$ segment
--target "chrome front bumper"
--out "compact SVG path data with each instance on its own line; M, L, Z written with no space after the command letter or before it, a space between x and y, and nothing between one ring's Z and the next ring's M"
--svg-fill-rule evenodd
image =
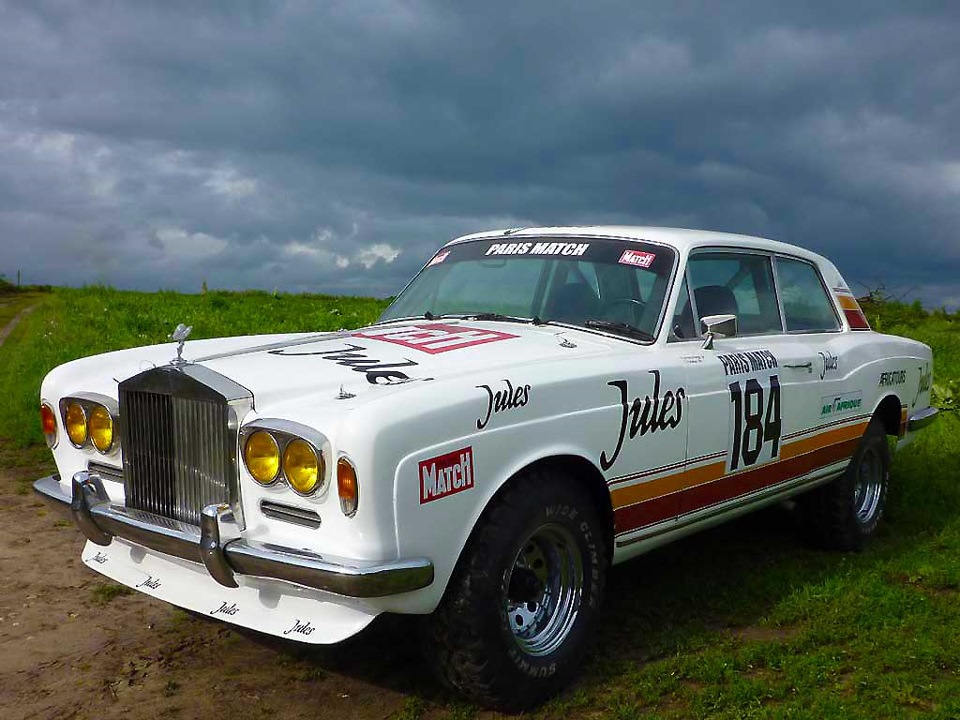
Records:
M99 476L82 470L72 477L72 496L62 490L58 475L44 477L34 483L34 490L57 509L68 512L82 533L95 544L108 546L116 536L159 552L202 564L217 582L227 587L238 587L236 574L278 579L350 597L381 597L415 590L431 585L434 577L433 563L427 558L413 558L388 561L359 561L321 555L305 550L283 547L241 538L229 505L210 505L203 508L200 527L111 503Z
M939 410L935 407L927 407L911 415L908 419L907 429L912 432L919 430L931 424L937 419Z

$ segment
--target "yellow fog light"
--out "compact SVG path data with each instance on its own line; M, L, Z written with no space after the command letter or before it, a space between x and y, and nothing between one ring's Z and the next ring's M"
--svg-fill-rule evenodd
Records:
M346 457L342 457L338 460L337 467L337 477L338 491L341 509L344 514L349 517L356 513L358 504L358 484L356 471L352 463Z
M312 446L302 439L293 439L286 447L283 454L283 471L291 487L297 492L304 495L311 493L316 489L323 476L324 469L322 460Z
M66 409L65 424L68 436L71 442L78 447L82 446L87 440L88 436L87 419L86 414L82 406L77 402L70 402Z
M258 482L265 485L270 484L276 480L280 469L280 451L276 440L271 434L265 431L256 431L247 438L244 448L244 459L248 470L253 478Z
M109 452L113 445L114 434L113 421L109 411L103 405L95 405L91 413L88 423L90 437L95 448L101 453L105 453Z

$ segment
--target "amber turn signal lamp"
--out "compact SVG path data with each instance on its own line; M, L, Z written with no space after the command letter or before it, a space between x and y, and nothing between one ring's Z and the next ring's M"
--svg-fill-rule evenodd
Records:
M56 443L57 431L56 416L53 409L44 402L40 407L41 425L42 431L45 437L48 446L53 447Z
M358 484L356 471L352 463L346 457L342 457L338 460L337 467L337 481L341 510L348 517L352 516L356 513L358 504Z

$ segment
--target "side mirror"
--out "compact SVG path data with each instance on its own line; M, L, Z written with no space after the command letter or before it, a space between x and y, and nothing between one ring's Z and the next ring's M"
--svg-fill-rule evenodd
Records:
M702 316L701 321L702 332L704 336L703 349L712 349L713 345L713 341L715 337L735 337L737 334L737 319L736 315L728 314Z

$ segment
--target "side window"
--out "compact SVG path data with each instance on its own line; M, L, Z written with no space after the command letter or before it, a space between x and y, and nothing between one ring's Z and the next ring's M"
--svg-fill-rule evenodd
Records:
M787 331L830 331L839 329L839 321L816 268L812 264L779 256L776 260L780 294L786 323Z
M686 282L682 282L681 290L678 299L675 313L671 327L670 339L687 340L699 337L693 317L693 312L690 301L689 289Z
M711 252L692 255L688 263L688 273L698 317L694 321L699 327L699 318L710 315L733 314L738 317L738 330L740 334L762 334L783 332L774 286L771 262L769 256L744 253Z

